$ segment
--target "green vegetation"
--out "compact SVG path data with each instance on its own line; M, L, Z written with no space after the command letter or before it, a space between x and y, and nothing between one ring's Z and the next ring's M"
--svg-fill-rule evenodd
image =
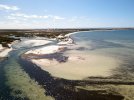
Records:
M25 34L22 32L10 31L2 31L1 33L0 31L0 35L3 36L13 36L11 35L19 36L23 36Z
M0 43L6 42L9 43L14 42L12 41L16 39L5 37L0 36Z
M3 47L8 47L8 44L14 41L14 40L18 40L20 39L16 39L3 36L0 36L0 45L1 43Z
M11 95L15 98L20 99L18 100L23 100L27 98L27 99L32 100L52 100L53 98L49 96L46 96L45 94L45 90L36 82L29 77L27 73L22 70L20 65L19 64L15 62L15 59L11 59L9 63L5 66L5 71L7 80L6 84L8 85L6 86L9 86L11 90Z
M55 38L60 35L60 34L65 35L71 32L75 32L73 31L34 31L30 30L32 31L18 31L20 32L14 31L10 31L0 32L0 36L4 36L7 37L11 36L20 37L32 37L37 36L42 37Z

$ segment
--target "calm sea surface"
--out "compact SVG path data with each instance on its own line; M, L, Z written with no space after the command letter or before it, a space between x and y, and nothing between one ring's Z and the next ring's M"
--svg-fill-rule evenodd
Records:
M134 56L134 30L117 30L113 31L97 31L87 32L83 32L77 33L72 35L73 39L79 44L80 43L86 44L82 46L89 49L86 49L91 52L97 51L97 52L110 54L114 56L114 55L118 57L123 57L124 55L124 57L128 56L129 58L133 58Z

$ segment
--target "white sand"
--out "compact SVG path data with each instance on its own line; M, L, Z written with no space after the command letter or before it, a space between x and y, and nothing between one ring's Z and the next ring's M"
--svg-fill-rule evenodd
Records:
M31 47L44 45L52 42L53 41L50 41L46 39L23 39L21 43L20 42L19 47Z
M57 45L44 46L40 48L27 51L25 54L31 54L29 53L41 55L44 54L49 54L58 52L63 48L67 46L68 45L75 45L71 43L73 43L73 40L70 38L68 38L67 41L62 41L58 43L57 44ZM32 45L33 46L37 46L47 44L52 42L53 41L45 40L26 40L21 43L22 44L26 46ZM65 44L66 46L64 46Z
M74 32L64 35L67 37L74 34L81 32L91 32L89 31L77 31L79 32Z
M39 54L37 55L45 54L49 54L58 52L60 49L61 48L63 48L57 45L52 45L50 46L45 46L37 49L31 50L25 53L26 54L32 54L30 53L35 54Z
M74 42L70 37L67 41L62 41L57 44L62 45L74 45L73 41Z
M0 44L0 57L7 57L9 52L12 51L12 48L1 47L3 46Z
M2 45L0 43L0 52L3 48L4 49Z
M51 61L46 59L32 60L32 62L36 64L42 68L42 69L47 71L51 73L54 76L67 79L75 80L79 80L83 79L87 77L94 76L104 76L104 77L112 75L111 70L119 66L120 63L121 62L116 59L113 58L100 55L94 55L80 52L76 51L72 51L65 54L69 56L69 58L68 62L64 63L58 63L57 61L53 60Z

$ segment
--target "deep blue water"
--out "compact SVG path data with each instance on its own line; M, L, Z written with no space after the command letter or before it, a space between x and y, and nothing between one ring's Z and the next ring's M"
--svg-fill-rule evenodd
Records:
M72 37L73 35L76 40L78 39L76 38L80 38L82 40L90 40L88 39L93 40L107 40L105 39L110 40L134 40L134 30L117 30L113 31L98 31L86 32L82 32L72 35Z
M115 30L113 31L100 31L84 32L80 32L72 35L72 37L75 41L77 43L81 42L85 42L85 44L89 44L90 45L86 45L92 47L90 50L100 49L109 48L125 48L129 49L134 50L134 30Z

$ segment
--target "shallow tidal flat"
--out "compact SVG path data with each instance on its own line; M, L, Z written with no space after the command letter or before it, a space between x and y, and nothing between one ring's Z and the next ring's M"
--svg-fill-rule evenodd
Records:
M69 57L68 58L66 62L59 62L53 59L54 60L42 59L33 59L32 62L36 64L42 68L42 69L47 71L53 75L53 76L66 79L73 80L79 80L86 79L88 77L107 77L111 75L112 75L112 69L116 69L114 68L119 67L120 61L111 57L107 57L103 55L95 55L87 53L84 53L80 51L75 51L69 51L64 54L65 57Z
M119 59L115 57L111 56L103 51L103 53L99 53L99 52L94 50L92 51L88 50L92 48L92 45L90 45L90 46L83 42L81 42L72 44L63 43L64 45L59 44L59 43L55 45L45 46L35 49L30 50L26 52L26 53L22 55L22 58L26 59L30 61L38 66L42 69L48 72L53 76L59 78L67 79L72 80L84 80L89 78L90 77L109 77L113 75L114 74L113 71L114 70L120 66L122 61Z
M77 42L73 44L61 43L59 43L55 45L47 46L31 50L25 53L22 57L22 58L26 59L36 65L40 68L46 72L47 72L51 75L50 76L54 78L51 84L63 82L62 85L63 86L65 90L68 89L72 91L72 88L75 92L78 91L77 97L78 95L82 95L83 92L86 100L89 96L89 98L96 97L97 100L124 100L122 99L129 100L133 100L134 96L134 91L133 87L134 83L133 66L134 65L133 60L134 56L133 55L133 47L131 39L129 41L124 39L124 38L120 40L115 40L107 38L102 40L90 39L85 39L81 41L81 39L85 36L77 37L77 33L74 39ZM57 85L56 84L56 89L58 89ZM97 99L97 98L101 98L102 99ZM63 94L61 93L59 92L59 94ZM88 32L86 35L89 34ZM88 94L92 94L92 97L91 95ZM127 44L128 41L128 46ZM72 95L75 96L77 95Z

